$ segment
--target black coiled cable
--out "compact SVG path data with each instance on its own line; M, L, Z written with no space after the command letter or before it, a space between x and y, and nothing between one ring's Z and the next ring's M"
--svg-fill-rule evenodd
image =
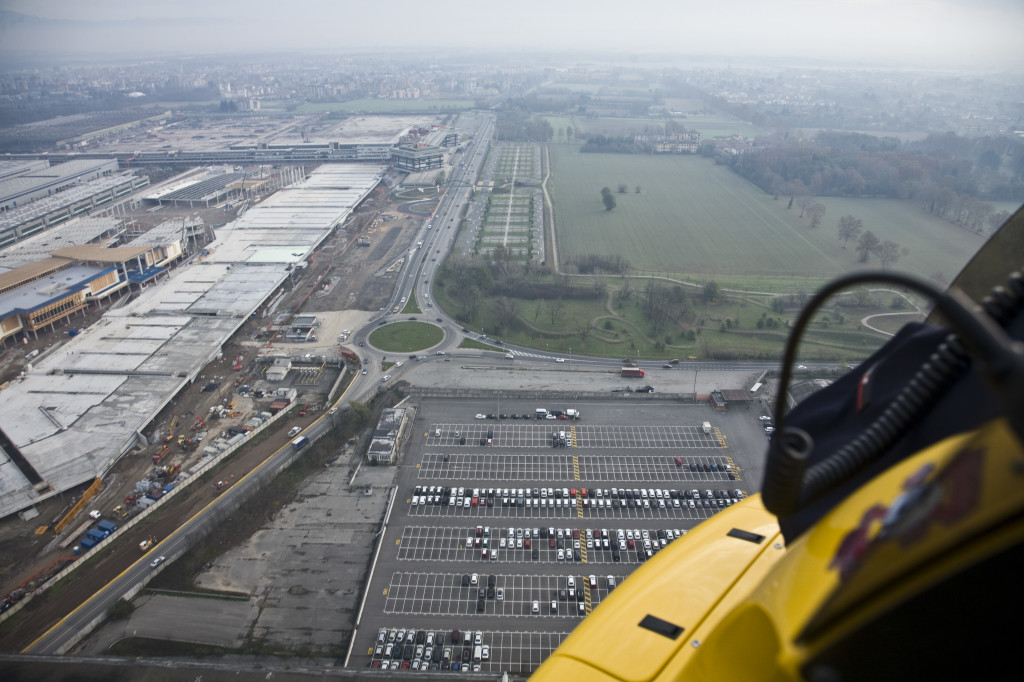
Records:
M971 363L970 355L956 332L950 333L874 422L847 444L823 460L805 469L813 444L810 436L800 429L785 429L785 398L788 391L793 356L806 322L797 322L787 346L776 407L779 432L773 442L766 470L762 498L767 509L781 516L791 515L844 482L884 455L906 432L909 425L918 420L936 403L946 389L964 375ZM1024 276L1018 271L1009 276L1006 287L998 286L981 302L985 313L1003 327L1024 307ZM854 281L874 278L892 281L894 276L887 273L866 273L839 280L812 299L800 318L804 321L834 292ZM930 292L930 287L914 281L916 287ZM908 282L914 280L898 276Z

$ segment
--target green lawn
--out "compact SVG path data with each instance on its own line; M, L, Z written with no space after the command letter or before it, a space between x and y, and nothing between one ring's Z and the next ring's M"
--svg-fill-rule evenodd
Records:
M563 265L579 254L622 254L637 272L655 274L679 273L694 281L714 279L728 287L764 291L787 291L805 281L812 290L821 281L865 266L859 263L851 244L844 250L836 235L839 216L852 213L881 238L896 241L909 251L895 267L927 277L939 272L950 278L985 239L935 218L907 202L897 200L821 198L827 210L821 226L812 230L796 206L787 210L788 198L774 199L726 168L701 157L686 155L653 156L579 153L574 146L553 145L551 149L553 190L559 257ZM626 194L613 193L618 206L611 212L604 210L599 191L606 186L616 190L621 182L630 187ZM774 277L786 282L785 287L774 288ZM642 186L642 194L633 193L636 185Z
M404 321L390 324L380 327L370 334L368 339L371 345L384 351L405 353L419 351L437 345L444 337L444 331L435 325L416 321Z

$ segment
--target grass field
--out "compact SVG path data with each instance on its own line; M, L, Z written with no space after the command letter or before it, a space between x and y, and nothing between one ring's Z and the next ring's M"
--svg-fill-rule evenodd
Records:
M359 99L346 102L320 102L303 104L295 108L295 114L331 112L376 114L447 111L471 109L475 106L473 100L435 99Z
M790 286L774 288L772 278L805 280L813 288L820 280L863 267L851 245L844 249L837 238L837 222L840 215L854 214L882 239L892 239L909 250L896 267L927 277L939 271L949 277L984 243L982 238L922 212L910 203L895 200L822 198L828 210L820 228L811 229L796 207L787 210L787 198L774 199L726 168L703 158L689 155L648 156L580 153L575 146L552 145L551 152L556 225L560 262L566 263L579 254L622 254L638 272L685 273L692 278L745 283L749 290L768 291L791 290ZM624 182L631 191L614 195L618 206L612 211L605 211L600 196L601 187L615 187ZM642 194L632 191L639 184Z
M444 331L435 325L416 321L408 321L384 325L371 333L368 339L371 345L384 351L405 353L417 351L437 345L444 337Z

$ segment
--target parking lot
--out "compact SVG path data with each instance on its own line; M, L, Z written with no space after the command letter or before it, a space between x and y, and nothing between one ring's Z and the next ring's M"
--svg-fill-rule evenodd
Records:
M450 453L430 452L424 453L417 476L420 480L446 481L488 481L493 483L508 481L531 481L574 480L578 469L580 480L605 483L610 487L612 481L630 482L639 481L693 481L698 483L730 481L727 466L738 472L735 463L721 450L712 455L678 455L683 465L677 465L673 454L654 455L632 454L628 456L592 454L582 447L550 449L536 453L524 454L502 452L500 448L492 447L489 452L481 452L479 447L462 449L473 451Z
M427 400L419 405L411 437L401 461L396 494L350 665L376 668L531 673L571 630L638 566L706 518L738 502L748 491L745 472L760 467L764 440L755 410L723 416L704 406L646 403L633 413L613 403L580 405L581 420L475 419L480 410L469 400ZM537 405L507 405L521 416L534 414ZM443 644L426 647L426 634ZM405 641L386 646L401 633Z

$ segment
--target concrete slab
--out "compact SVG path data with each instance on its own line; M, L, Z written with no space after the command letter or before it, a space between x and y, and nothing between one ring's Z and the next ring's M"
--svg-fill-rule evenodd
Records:
M257 600L228 600L220 598L203 598L199 595L179 596L159 594L143 596L135 601L135 610L126 621L108 621L91 637L86 639L79 653L89 655L100 655L119 640L134 637L206 644L233 649L241 646L258 612Z
M261 609L251 634L272 646L303 650L323 655L339 655L343 643L354 626L355 611L358 607L361 584L370 561L375 536L383 517L387 500L384 494L366 496L362 485L348 486L350 461L343 457L309 481L294 502L280 512L272 522L252 536L245 544L224 554L196 580L202 588L249 594L258 599ZM380 467L381 472L393 478L394 468Z

